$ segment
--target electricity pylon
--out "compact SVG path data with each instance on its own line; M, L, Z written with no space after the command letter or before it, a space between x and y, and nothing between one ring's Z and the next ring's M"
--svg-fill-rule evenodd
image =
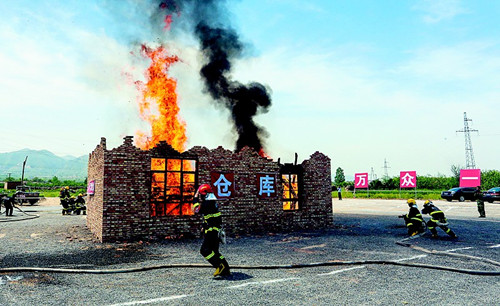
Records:
M388 172L388 168L391 168L387 166L389 165L388 164L385 158L384 159L384 178L388 178L389 177Z
M460 132L464 133L465 137L465 145L466 165L466 169L474 169L476 168L475 163L472 145L471 141L470 132L478 132L478 130L474 129L470 129L468 123L470 121L472 121L472 119L467 118L466 112L464 112L464 126L463 130L459 130L455 132Z

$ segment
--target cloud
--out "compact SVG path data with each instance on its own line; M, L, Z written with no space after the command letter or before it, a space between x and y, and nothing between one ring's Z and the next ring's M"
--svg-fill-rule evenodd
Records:
M471 41L453 45L420 48L412 53L413 57L395 69L395 73L401 75L406 75L417 79L424 80L428 83L437 82L444 82L448 83L457 82L468 82L468 87L498 88L497 77L491 77L500 75L500 53L499 44L491 41Z
M412 8L415 10L422 11L424 14L422 18L425 23L433 24L438 23L442 21L452 19L457 16L463 14L469 13L469 11L462 7L461 0L421 0Z

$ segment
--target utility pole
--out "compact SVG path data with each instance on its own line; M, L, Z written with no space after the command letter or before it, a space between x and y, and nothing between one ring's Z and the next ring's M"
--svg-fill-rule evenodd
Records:
M384 178L388 178L389 177L388 174L388 169L391 167L388 167L388 164L385 158L384 159Z
M474 129L470 129L468 123L470 120L472 123L472 119L467 118L466 112L464 112L464 126L463 130L459 130L455 132L459 132L464 133L465 137L465 145L466 165L466 169L474 169L476 168L475 163L472 145L471 141L470 132L478 132L478 130Z
M21 185L24 186L24 175L25 167L28 157L27 155L23 163L22 174Z

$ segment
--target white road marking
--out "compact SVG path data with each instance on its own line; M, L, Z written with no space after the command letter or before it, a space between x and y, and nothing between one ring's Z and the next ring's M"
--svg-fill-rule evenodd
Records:
M305 250L315 248L321 248L326 246L326 244L320 244L318 245L314 245L301 248L303 250Z
M139 301L134 301L123 303L113 304L108 306L122 306L129 305L148 304L153 303L166 301L184 298L190 296L188 295L180 295L176 296L172 296L159 298L147 300Z
M284 279L277 279L265 281L257 282L250 282L238 285L230 286L226 288L239 288L248 286L253 285L268 284L272 283L283 282L293 280L297 280L300 278L288 278Z
M426 257L429 255L418 255L413 257L400 259L399 260L395 260L395 262L398 262L412 260Z
M444 252L452 252L456 251L461 250L473 249L473 247L465 247L463 248L459 248L447 250Z
M327 273L318 274L318 276L331 275L340 273L352 270L357 269L365 268L367 266L355 266L357 267L353 267L339 270L332 271Z
M498 245L489 246L489 248L496 248L500 247L500 244L496 244Z

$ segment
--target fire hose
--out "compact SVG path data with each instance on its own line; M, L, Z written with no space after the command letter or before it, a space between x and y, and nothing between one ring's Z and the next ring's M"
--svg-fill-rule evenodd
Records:
M289 269L307 268L316 267L334 266L357 265L389 265L430 269L460 273L473 275L490 276L500 276L500 271L490 271L463 269L450 267L425 264L411 263L404 263L392 260L361 260L359 261L332 261L313 263L278 265L257 265L253 266L245 265L237 265L231 266L232 269L249 270L266 270ZM64 273L91 274L107 274L130 273L147 271L160 269L183 268L212 268L212 265L200 264L166 264L164 265L158 265L120 269L103 269L99 270L91 269L48 268L38 267L24 267L0 268L0 273L13 272L41 272ZM500 267L500 263L492 260L479 257L432 250L428 250L424 248L415 246L405 242L408 238L396 242L396 244L407 247L430 254L452 256L486 262Z
M39 218L41 216L37 214L33 215L34 214L29 214L20 209L17 205L13 205L14 209L15 208L22 213L29 217L25 217L20 219L18 219L0 220L0 222L7 222L22 221ZM5 213L3 211L0 215Z
M360 265L388 265L423 268L428 269L447 271L472 275L491 276L500 276L500 271L488 271L464 269L425 264L411 263L403 263L399 261L389 260L371 260L349 261L334 261L298 264L276 265L257 265L253 266L245 265L237 265L231 266L232 269L251 270L268 270L305 268L331 266ZM17 272L41 272L64 273L89 274L107 274L130 273L140 272L161 269L184 268L214 268L210 265L204 264L166 264L164 265L158 265L120 269L81 269L59 268L29 267L22 267L0 268L0 273ZM416 246L406 242L420 237L423 235L417 235L394 242L398 245L411 248L428 254L446 256L450 256L479 261L485 262L496 266L500 266L500 262L485 258L455 253L431 250ZM32 218L26 218L21 220L31 219L41 217L38 215L29 215L16 206L15 207L19 210ZM19 220L0 221L0 222L17 221L21 221Z

